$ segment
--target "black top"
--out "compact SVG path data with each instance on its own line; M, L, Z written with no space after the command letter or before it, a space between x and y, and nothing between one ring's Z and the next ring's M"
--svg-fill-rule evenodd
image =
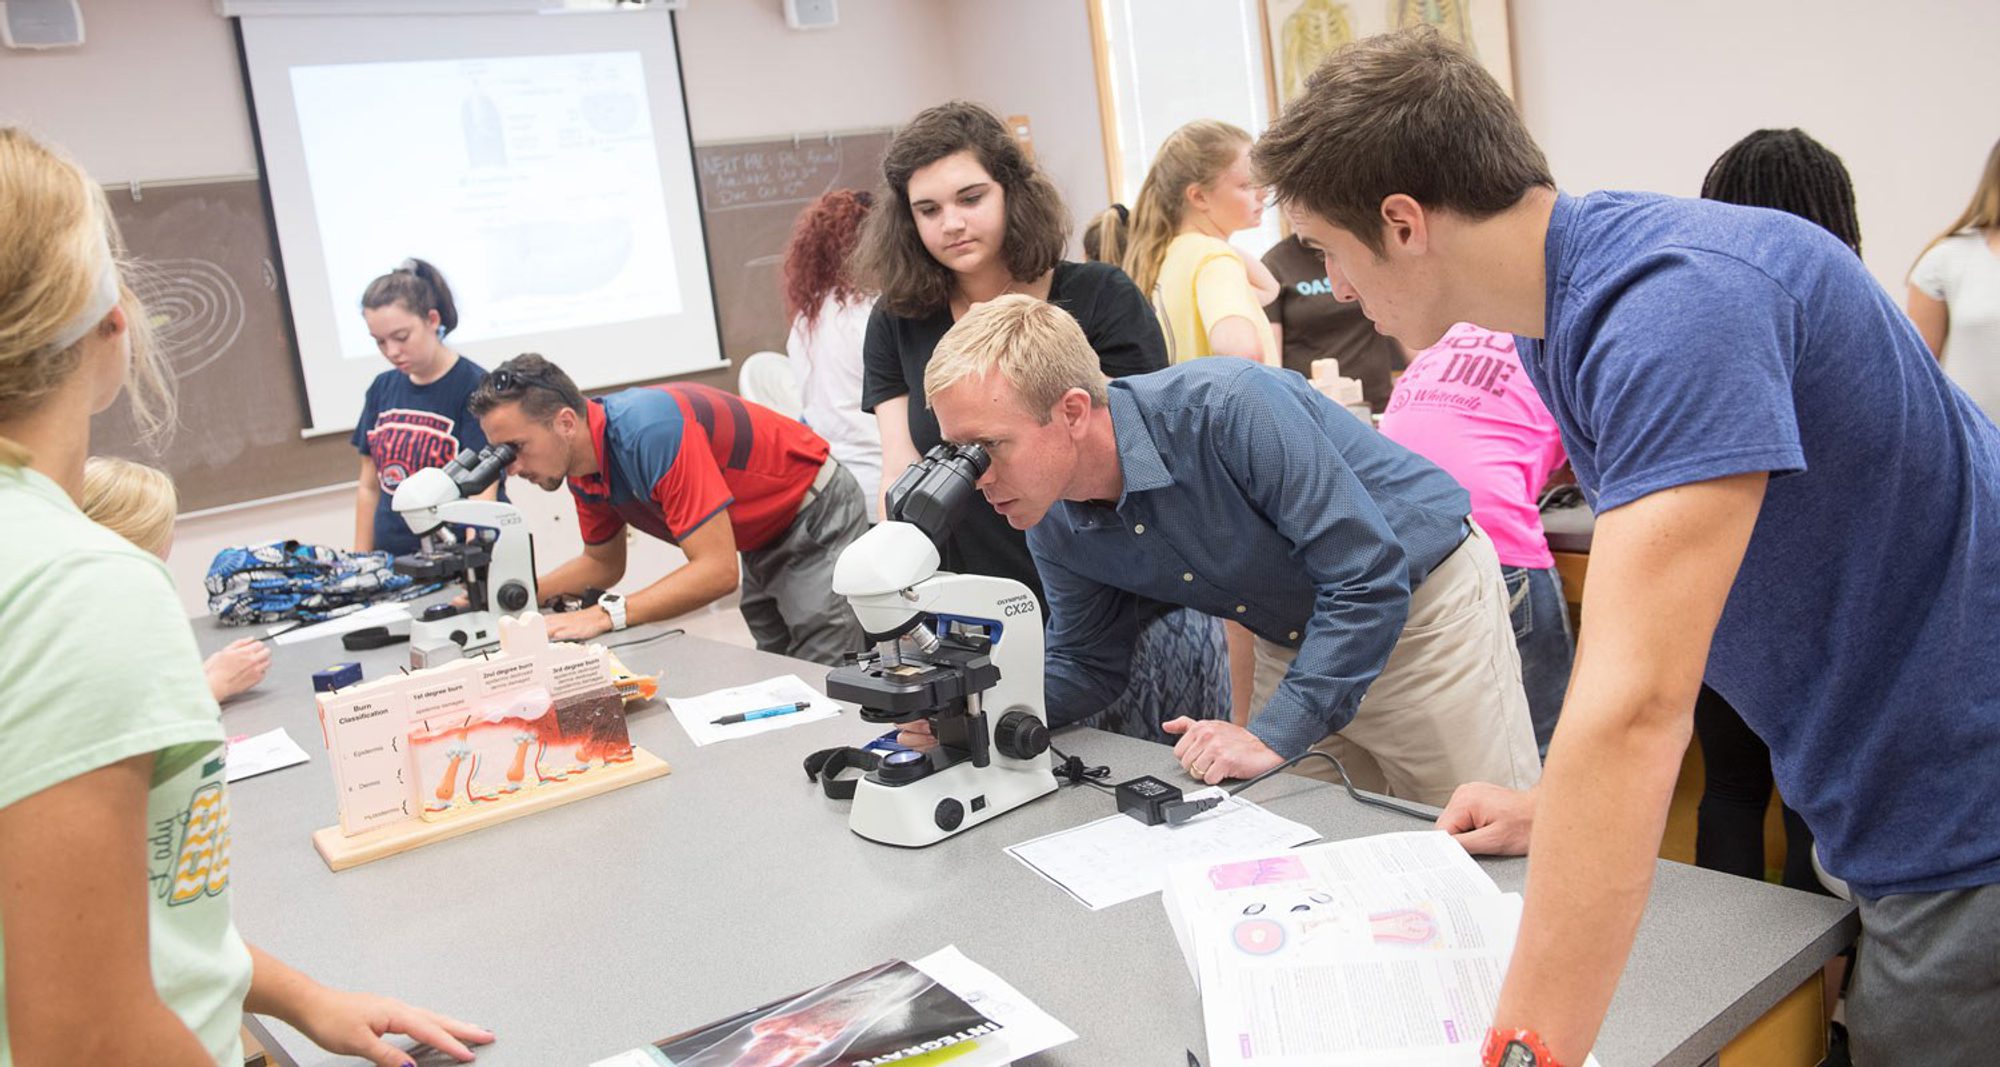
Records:
M1280 284L1279 296L1265 308L1268 319L1281 327L1282 365L1311 378L1311 362L1323 358L1337 359L1343 376L1361 380L1366 401L1377 414L1384 411L1392 390L1391 370L1401 364L1401 347L1392 339L1377 332L1356 303L1339 301L1334 295L1321 258L1291 236L1273 246L1262 259Z
M1049 300L1076 318L1109 377L1121 377L1160 369L1168 365L1164 343L1155 313L1126 274L1110 264L1061 262L1054 269ZM919 456L942 442L936 418L923 399L923 374L935 347L954 322L948 307L920 319L891 315L879 307L870 316L864 344L863 410L872 412L879 403L907 395L909 432ZM982 504L971 509L944 545L942 565L947 571L1008 577L1025 583L1042 600L1042 587L1023 535L997 513Z

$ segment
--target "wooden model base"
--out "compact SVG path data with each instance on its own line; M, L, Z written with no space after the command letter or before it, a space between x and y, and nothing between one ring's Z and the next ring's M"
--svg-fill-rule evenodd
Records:
M582 779L558 789L539 790L529 797L474 810L444 821L432 822L414 818L349 837L337 826L322 828L312 834L314 846L332 871L339 871L613 790L671 773L669 764L636 745L630 762L597 768Z

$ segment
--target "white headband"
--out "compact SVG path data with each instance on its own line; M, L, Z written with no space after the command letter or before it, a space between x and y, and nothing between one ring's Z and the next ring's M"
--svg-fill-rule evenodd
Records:
M107 242L103 248L103 267L98 277L92 298L81 313L61 330L51 344L55 351L65 350L76 343L98 325L120 301L120 276L116 261L112 256Z

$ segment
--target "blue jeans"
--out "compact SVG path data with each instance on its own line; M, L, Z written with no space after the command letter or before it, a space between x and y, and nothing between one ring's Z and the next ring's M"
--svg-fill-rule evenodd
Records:
M1510 614L1522 668L1522 676L1537 746L1544 758L1561 709L1574 658L1574 642L1560 577L1555 568L1537 569L1503 566L1501 571L1509 594Z

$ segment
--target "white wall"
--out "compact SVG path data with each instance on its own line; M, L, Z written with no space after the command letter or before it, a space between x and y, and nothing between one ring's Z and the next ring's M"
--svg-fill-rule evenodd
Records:
M1057 186L1074 219L1073 255L1081 256L1080 234L1083 224L1109 204L1086 0L957 0L951 6L950 51L955 69L954 93L987 106L1003 117L1022 113L1029 117L1037 160Z
M1557 182L1569 193L1616 187L1695 196L1710 163L1741 136L1761 127L1800 127L1841 156L1854 178L1865 262L1901 302L1905 274L1920 250L1969 200L1986 153L2000 134L2000 64L1992 53L2000 34L2000 5L1989 0L1920 0L1899 4L1845 0L1684 0L1669 4L1606 3L1601 0L1513 0L1517 84L1529 127L1548 155Z
M951 8L934 0L850 0L840 5L840 24L826 30L794 31L785 25L779 0L692 0L678 18L691 125L696 142L702 142L897 125L922 107L948 98L954 93L953 56L946 46Z
M113 182L252 175L258 171L232 28L212 11L211 0L83 0L86 44L80 48L41 52L0 50L0 122L24 126L66 148L98 181Z

